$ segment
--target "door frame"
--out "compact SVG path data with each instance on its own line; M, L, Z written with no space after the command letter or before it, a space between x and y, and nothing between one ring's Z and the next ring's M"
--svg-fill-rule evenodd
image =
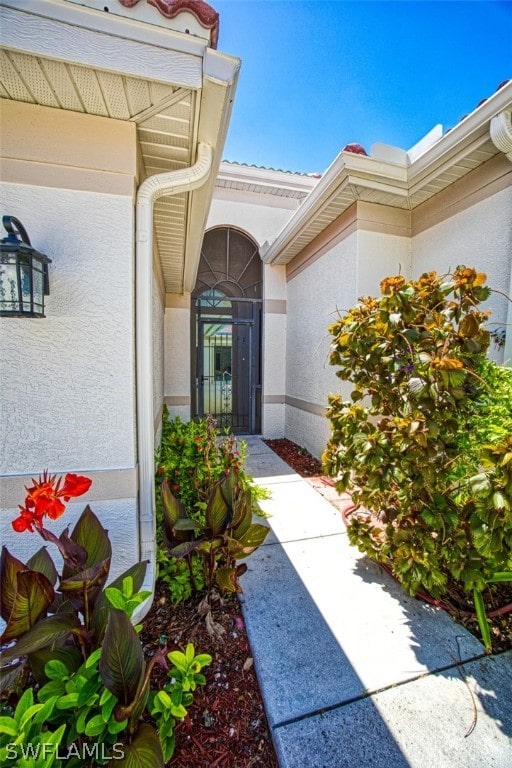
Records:
M226 297L231 303L231 308L223 307L216 311L211 307L200 305L200 298L192 299L191 309L191 418L196 419L205 417L201 377L204 375L203 366L204 334L200 332L204 325L218 320L227 325L238 326L247 326L249 330L249 360L246 387L248 410L247 416L248 424L247 434L259 434L261 430L262 402L262 329L263 300L235 297ZM237 317L235 306L239 303L251 306L250 317ZM233 431L242 434L247 433L234 427ZM234 384L232 377L232 393Z

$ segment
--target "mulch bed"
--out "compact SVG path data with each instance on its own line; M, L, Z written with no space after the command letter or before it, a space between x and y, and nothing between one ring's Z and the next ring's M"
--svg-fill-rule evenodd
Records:
M269 731L239 602L235 596L221 600L211 600L212 618L226 630L221 640L212 638L208 632L204 618L197 613L204 593L178 606L172 606L166 588L158 584L152 609L145 619L141 635L145 656L149 657L166 644L168 651L179 649L184 650L188 642L193 642L196 653L209 653L213 658L212 663L203 669L207 683L195 691L193 704L189 708L187 718L176 726L176 747L174 755L168 764L168 768L279 768ZM166 680L166 671L157 665L152 676L152 687L156 688Z

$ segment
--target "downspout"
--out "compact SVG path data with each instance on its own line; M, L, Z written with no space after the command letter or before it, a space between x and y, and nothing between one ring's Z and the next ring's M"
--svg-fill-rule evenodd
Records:
M152 281L153 277L153 216L154 204L160 197L179 194L199 188L208 180L212 169L213 150L209 144L199 142L195 164L187 168L155 175L144 180L138 189L136 204L136 379L138 470L139 489L139 560L149 560L144 583L140 589L154 591L156 572L154 492L154 449L153 374ZM151 605L152 596L136 610L132 619L135 624L144 617Z

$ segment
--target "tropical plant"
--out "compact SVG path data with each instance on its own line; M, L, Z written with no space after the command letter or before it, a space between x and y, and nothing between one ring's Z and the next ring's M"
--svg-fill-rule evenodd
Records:
M193 693L199 685L205 685L206 679L201 672L202 668L211 663L212 657L208 654L196 655L193 643L188 643L184 653L178 650L168 652L167 657L172 664L168 674L170 681L159 691L150 693L148 704L148 710L156 721L165 761L170 760L174 752L175 742L174 728L177 720L183 720L187 715L187 707L193 703Z
M102 643L110 610L110 603L104 588L109 574L112 551L111 544L107 533L90 507L86 505L70 536L68 527L58 537L43 526L45 516L55 520L62 515L67 501L86 492L92 483L88 478L68 474L63 481L45 474L27 490L25 506L20 507L20 515L12 524L16 532L37 532L45 542L55 543L64 561L60 577L46 547L41 547L25 564L12 555L4 545L0 559L1 594L0 613L7 625L0 639L2 646L1 660L4 679L10 681L15 669L18 674L23 674L26 659L33 671L45 669L40 660L46 658L45 650L51 648L52 658L57 659L62 655L68 665L72 656L74 669L96 648ZM146 561L136 564L112 582L110 590L123 589L123 580L131 580L133 591L138 592L143 582L146 569Z
M337 376L353 385L348 399L336 394L328 399L332 434L323 457L326 472L335 478L338 491L349 490L358 509L347 528L350 541L377 561L386 563L405 588L413 594L421 589L438 598L445 594L451 582L459 582L466 591L480 593L495 574L512 570L512 495L510 446L500 426L512 425L510 379L497 373L497 366L485 360L490 335L484 327L489 314L478 307L490 294L483 274L461 266L451 275L441 277L432 271L411 282L400 276L383 279L380 298L364 298L330 327L333 340L329 362L338 367ZM492 390L486 382L500 379L502 386ZM484 424L483 411L490 417Z
M4 713L0 717L0 765L5 766L17 766L17 768L61 768L63 761L57 757L58 753L58 748L61 743L65 729L64 725L52 730L47 728L43 729L55 708L57 699L56 695L50 698L44 703L34 703L34 697L32 688L27 688L19 699L15 708L10 715Z
M188 515L185 506L172 492L168 481L162 482L161 491L163 514L163 531L164 541L170 555L179 558L189 558L194 551L199 552L203 559L206 586L211 591L215 581L222 592L241 592L238 578L247 568L245 564L237 565L237 561L246 558L262 544L269 531L267 526L252 522L253 516L253 507L250 490L243 489L233 468L230 472L214 485L207 502L204 516L206 521L202 525Z
M6 691L19 691L27 684L29 669L39 685L39 703L25 707L28 699L23 699L21 715L18 707L2 721L5 736L13 735L12 719L17 723L15 738L20 743L32 736L32 718L43 735L40 742L44 751L55 742L69 748L65 764L71 768L91 764L89 746L103 744L102 758L95 754L95 764L103 764L111 758L122 733L123 754L114 756L120 766L161 767L164 763L162 745L169 754L169 725L160 738L153 726L139 723L150 693L150 674L155 663L168 667L163 651L158 651L146 665L138 635L130 620L133 610L151 594L140 591L146 568L145 562L134 565L106 587L112 552L108 534L90 508L86 507L71 534L66 530L58 537L43 527L45 516L55 519L61 516L69 499L86 492L92 482L87 478L67 474L63 481L45 473L27 492L27 499L12 527L18 532L35 531L45 540L56 544L64 562L57 589L57 569L44 546L25 564L16 558L4 546L0 563L1 587L1 614L7 626L0 639L2 674ZM6 757L15 757L12 750Z
M204 419L184 423L178 416L171 421L165 408L161 443L157 456L157 478L174 498L180 502L180 532L174 531L168 538L164 541L164 515L160 498L157 499L158 540L159 548L157 556L159 580L167 585L173 602L181 602L205 587L208 575L212 575L215 566L205 567L204 557L195 546L181 548L176 555L173 548L179 543L193 542L197 539L199 530L207 531L206 510L215 488L231 472L236 476L238 486L250 495L251 509L254 514L264 517L258 501L269 496L268 491L256 485L250 476L245 472L246 446L243 442L238 443L234 435L219 432L214 418L210 414ZM217 560L220 553L216 551L212 556ZM184 522L184 514L189 522Z

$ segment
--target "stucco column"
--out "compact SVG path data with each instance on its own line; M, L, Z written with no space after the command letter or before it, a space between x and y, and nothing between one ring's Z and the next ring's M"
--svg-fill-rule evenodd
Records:
M505 154L508 159L512 162L512 111L508 110L504 110L491 119L490 126L490 135L493 142L498 149ZM512 300L508 306L506 332L506 337L504 353L504 363L509 366L512 366ZM512 258L511 260L511 271L509 289L509 298L512 298Z

